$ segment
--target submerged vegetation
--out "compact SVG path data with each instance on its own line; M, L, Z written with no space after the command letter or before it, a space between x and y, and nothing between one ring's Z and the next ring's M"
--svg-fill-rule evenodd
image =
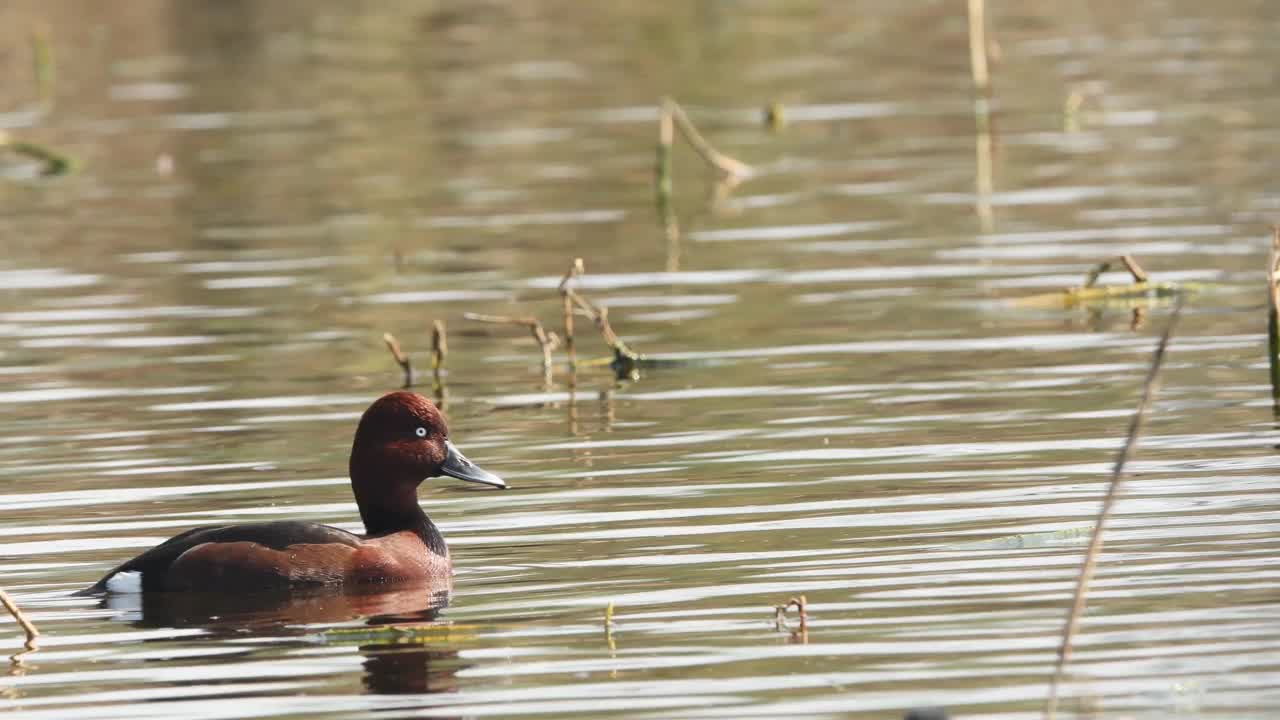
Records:
M1061 307L1066 310L1078 307L1100 306L1121 302L1137 302L1141 308L1148 302L1197 293L1203 289L1202 285L1194 283L1153 282L1147 273L1132 256L1127 254L1100 262L1087 272L1081 285L1069 288L1059 292L1042 294L1016 299L1015 304L1028 307ZM1113 286L1101 286L1097 284L1099 277L1119 265L1132 276L1133 282L1127 285Z
M4 129L0 129L0 150L34 161L39 164L38 174L44 176L56 176L68 174L75 169L75 162L70 156L51 147L29 140L21 139ZM34 115L43 117L53 110L55 93L55 65L53 51L45 32L35 32L30 35L33 74L37 91Z

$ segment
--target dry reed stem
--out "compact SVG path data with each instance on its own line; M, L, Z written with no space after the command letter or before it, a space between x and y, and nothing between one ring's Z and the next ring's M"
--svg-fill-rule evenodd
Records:
M1071 655L1073 640L1086 604L1088 590L1103 544L1104 531L1123 483L1124 467L1137 444L1155 395L1159 388L1159 373L1164 360L1169 342L1181 313L1184 301L1180 296L1153 355L1151 363L1143 385L1142 394L1130 422L1126 439L1115 459L1108 489L1095 522L1093 532L1078 577L1072 600L1065 620L1055 673L1051 685L1051 691L1045 714L1051 719L1056 711L1058 682Z
M573 262L563 277L558 287L562 302L562 315L564 340L570 372L576 371L576 351L574 333L573 303L569 295L571 291L569 285L573 279L580 277L585 271L583 259L578 256Z
M669 205L673 188L672 171L672 154L674 138L674 125L672 113L665 102L660 106L659 117L659 125L655 177L655 187L659 205Z
M672 98L664 98L660 107L660 130L669 117L681 134L695 151L709 164L721 173L722 180L732 187L749 178L754 173L751 167L717 150L704 138L693 124L681 106Z
M0 602L11 615L24 631L26 635L26 645L28 649L34 649L37 640L40 634L36 627L25 615L13 600L4 590L0 590Z
M988 64L988 44L986 36L985 0L968 0L968 18L970 49L971 71L975 87L985 95L990 93L990 78Z
M1268 354L1273 403L1273 413L1280 416L1280 286L1277 282L1277 271L1280 271L1280 226L1273 226L1272 245L1268 258L1267 273L1268 319Z
M532 336L539 346L542 352L543 360L544 384L549 386L552 381L552 354L554 350L560 343L559 337L553 332L546 331L544 327L539 320L531 316L521 317L516 317L480 314L474 313L464 313L464 318L473 321L494 324L501 324L521 326L529 329Z
M968 0L968 17L971 72L974 85L978 93L974 106L976 134L975 151L976 160L975 209L983 233L994 231L994 214L991 199L994 187L993 172L994 143L989 100L991 92L988 56L989 47L986 35L985 0Z
M659 147L670 148L674 142L674 112L671 108L675 101L664 99L659 114Z
M975 212L978 217L982 232L989 233L994 231L994 213L992 199L994 191L994 141L991 131L991 124L985 107L975 107L977 131L975 138Z
M447 340L446 327L443 321L434 319L432 333L432 367L438 379L440 373L444 365L448 349L447 344Z
M398 341L395 336L388 332L383 335L384 342L395 360L400 366L403 372L404 381L402 386L405 388L411 387L413 380L413 372L410 358L407 354L403 352Z
M678 251L680 236L679 224L671 198L673 188L672 167L672 146L674 139L674 126L673 115L664 102L660 110L655 186L658 210L667 244L668 252L667 270L674 273L678 268Z

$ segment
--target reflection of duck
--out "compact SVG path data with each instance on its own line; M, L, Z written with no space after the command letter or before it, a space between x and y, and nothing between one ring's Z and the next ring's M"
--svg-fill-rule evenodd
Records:
M375 694L417 694L451 692L458 691L456 673L459 668L457 650L437 648L422 644L361 645L359 650L364 657L363 665L365 672L363 683L368 691Z
M447 577L420 583L396 584L392 586L321 587L303 590L254 593L170 592L130 594L111 594L102 599L102 607L123 611L123 619L133 621L142 627L201 627L215 634L240 632L245 629L269 631L321 623L336 623L367 617L370 626L398 623L421 623L435 621L438 611L448 605L452 579Z
M361 681L370 693L383 694L456 692L457 650L448 642L450 635L432 636L432 644L427 646L421 637L407 636L395 631L385 633L386 642L372 642L370 638L382 639L385 625L400 623L415 625L433 622L449 601L450 577L422 583L397 584L391 587L364 586L355 588L329 587L288 592L262 593L162 592L134 594L111 594L101 599L102 606L126 611L122 617L142 627L196 627L207 631L211 636L244 638L246 630L258 635L294 636L308 648L312 643L300 639L315 632L309 625L337 623L367 616L366 628L342 628L324 633L326 643L344 644L356 641L365 673ZM255 652L246 646L245 655Z
M382 396L363 414L356 432L349 464L352 487L367 534L361 536L318 523L286 521L200 528L185 532L117 567L81 594L167 590L203 591L216 593L290 589L308 586L349 585L446 578L453 572L448 549L440 532L417 503L417 486L427 477L444 475L505 489L503 480L473 464L449 441L445 420L431 402L416 393L395 392Z

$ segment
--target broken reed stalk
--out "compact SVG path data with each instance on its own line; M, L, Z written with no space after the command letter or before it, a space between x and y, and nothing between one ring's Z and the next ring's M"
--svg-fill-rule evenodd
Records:
M634 376L638 373L638 366L641 360L641 355L630 348L613 330L608 318L608 307L598 306L572 289L566 287L565 292L573 303L591 318L603 338L614 354L613 362L615 373L621 377Z
M439 381L447 353L447 341L446 328L444 322L439 320L434 320L432 334L432 367L437 383Z
M25 615L13 600L4 590L0 590L0 602L22 628L26 634L26 645L28 649L33 649L40 634L38 630L35 626Z
M1111 269L1114 264L1119 263L1125 270L1129 272L1135 283L1139 284L1148 282L1149 276L1131 255L1125 254L1115 258L1106 260L1098 264L1088 272L1083 283L1082 288L1090 288L1094 286L1101 275Z
M569 357L570 387L573 383L577 364L575 334L575 313L580 311L592 319L594 324L613 353L611 364L616 375L621 379L638 377L638 369L643 357L627 345L613 330L609 321L607 308L596 305L572 288L573 281L584 274L585 268L581 258L576 258L561 280L558 287L561 297L564 328L564 344ZM470 313L465 313L464 318L473 321L527 327L543 352L544 383L549 386L552 381L552 352L563 342L555 332L546 330L539 320L531 316L516 317Z
M1280 287L1277 283L1277 272L1280 268L1280 226L1274 226L1271 250L1268 257L1267 274L1268 304L1268 354L1273 403L1273 413L1280 415Z
M1121 255L1097 264L1087 272L1082 285L1071 287L1059 292L1042 294L1021 298L1016 301L1019 305L1034 306L1052 306L1061 305L1064 309L1091 304L1106 304L1122 301L1133 303L1148 303L1157 299L1179 297L1198 292L1205 286L1193 283L1154 282L1146 272L1131 255ZM1129 273L1134 282L1121 286L1103 286L1098 284L1101 275L1119 264ZM1135 317L1135 327L1141 323L1142 317Z
M703 160L718 172L718 178L713 188L709 206L717 207L737 185L751 177L755 173L750 166L717 150L699 132L680 105L671 97L663 97L659 105L657 154L655 169L655 191L659 216L667 242L667 270L673 272L678 270L680 229L672 200L673 186L673 147L676 129Z
M797 610L800 624L799 628L801 632L807 631L807 600L804 595L800 595L789 598L787 602L781 605L775 606L775 624L780 629L785 627L785 616L787 611L794 606Z
M443 410L446 404L445 393L445 387L442 375L447 354L447 338L445 322L438 320L433 320L432 335L432 357L433 389L438 407Z
M573 262L562 278L558 287L562 302L562 316L565 348L568 358L569 369L571 374L576 370L576 352L574 334L573 302L569 294L571 290L569 284L575 279L581 276L585 271L583 259L578 256Z
M552 353L559 344L560 340L554 332L546 331L540 321L533 317L515 317L491 315L472 313L464 313L464 318L473 321L494 324L516 325L528 328L532 336L542 350L543 362L544 384L549 386L552 381Z
M1124 469L1137 444L1155 395L1159 388L1159 375L1169 343L1183 308L1183 298L1179 297L1155 351L1143 385L1142 394L1130 422L1126 439L1115 459L1107 492L1102 502L1077 580L1071 604L1066 615L1050 696L1045 715L1051 719L1056 709L1058 682L1071 655L1073 641L1086 605L1089 586L1102 548L1104 531L1123 483Z
M410 358L407 354L403 352L398 341L395 336L388 332L383 334L383 340L395 360L400 366L403 372L403 387L408 388L412 386L413 380L413 372Z
M660 109L659 122L661 139L661 128L668 122L672 122L693 149L710 165L720 172L722 181L731 186L749 178L753 172L751 167L715 149L699 132L680 105L672 98L663 98Z

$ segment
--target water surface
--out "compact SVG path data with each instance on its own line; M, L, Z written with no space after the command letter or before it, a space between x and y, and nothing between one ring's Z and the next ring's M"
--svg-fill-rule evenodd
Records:
M42 629L41 650L14 659L0 693L15 717L780 717L896 717L913 707L944 706L957 716L1038 717L1084 544L1169 304L1147 302L1136 329L1129 307L1063 310L1009 302L1075 284L1093 261L1133 252L1157 280L1197 284L1172 345L1161 392L1113 522L1063 693L1068 716L1263 717L1280 700L1277 433L1266 385L1261 284L1269 224L1280 207L1273 164L1280 150L1275 6L1259 3L995 9L994 134L976 136L963 8L928 4L709 2L621 8L554 2L515 4L176 3L17 3L1 11L0 128L75 154L82 169L67 178L40 178L6 155L0 174L0 578ZM432 610L429 591L238 606L69 598L123 559L191 525L296 518L359 529L344 470L354 423L366 404L401 381L380 337L392 331L425 368L433 319L448 322L447 409L457 444L514 487L503 494L431 480L422 501L449 538L458 572L448 607ZM640 351L687 361L621 384L599 367L543 385L536 346L524 331L467 323L462 313L533 314L558 327L557 281L575 255L588 265L582 286ZM656 101L675 95L715 143L760 172L717 205L697 156L677 148L674 204L681 237L670 243L652 198ZM56 104L39 113L24 47L29 27L46 31L58 58ZM810 603L807 630L775 626L773 607L803 593ZM783 103L786 126L770 133L759 117L768 102ZM412 635L371 633L370 621L412 620ZM606 354L590 331L578 341L584 357Z

